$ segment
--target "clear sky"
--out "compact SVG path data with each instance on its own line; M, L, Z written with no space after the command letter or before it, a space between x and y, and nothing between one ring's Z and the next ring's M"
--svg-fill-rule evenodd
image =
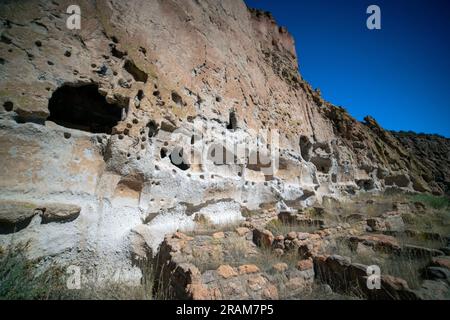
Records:
M245 0L248 6L265 10L271 12L279 25L286 26L295 39L301 75L315 88L320 88L325 99L348 110L356 119L361 120L367 115L373 116L385 129L400 130L440 134L450 138L450 0L294 0ZM369 16L365 11L370 4L377 4L381 9L381 30L367 30L366 21Z

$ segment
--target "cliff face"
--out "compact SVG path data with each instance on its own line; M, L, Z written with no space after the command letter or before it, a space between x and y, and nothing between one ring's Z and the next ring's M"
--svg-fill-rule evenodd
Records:
M68 1L3 1L0 5L1 26L0 63L0 157L3 165L0 182L0 196L4 212L22 212L23 216L4 215L1 223L19 227L0 233L0 243L30 241L33 256L55 255L87 262L99 258L134 270L127 260L130 246L143 241L155 250L165 234L180 228L192 229L201 217L220 223L242 218L241 211L265 207L308 206L326 195L335 197L394 186L411 190L441 192L448 191L448 140L423 143L385 131L371 117L361 124L343 110L324 101L298 73L294 40L287 30L278 26L269 14L247 8L241 0L219 1L118 1L86 1L81 1L81 30L66 29ZM428 147L437 153L445 149L446 154L424 162L423 155L429 156ZM68 209L67 205L78 206L78 214ZM261 160L269 156L271 164ZM46 213L54 218L45 220Z
M442 136L422 134L418 134L407 132L393 132L392 134L400 141L409 154L419 159L426 171L425 177L433 191L437 193L444 193L449 194L450 190L450 170L450 140Z

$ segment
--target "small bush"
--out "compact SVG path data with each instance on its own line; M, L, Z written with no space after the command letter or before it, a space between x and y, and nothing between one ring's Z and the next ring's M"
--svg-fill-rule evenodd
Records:
M63 270L55 267L50 267L45 272L38 274L36 268L36 263L27 259L25 255L26 245L22 245L6 251L0 255L0 299L23 300L39 299L39 300L52 298L62 287L61 275Z
M318 227L313 225L311 226L302 225L295 223L287 223L282 221L278 219L273 219L275 220L272 220L267 224L265 228L270 231L271 231L273 235L282 235L284 236L293 231L296 232L304 232L311 233L316 231L319 229Z
M192 262L202 273L208 270L216 270L220 265L224 264L224 260L223 253L219 246L215 246L212 250L197 250L193 252L193 260Z
M411 200L415 202L421 202L430 207L434 209L446 209L450 208L450 200L448 197L444 196L438 196L427 194L420 194L412 196L411 195Z
M409 287L415 289L420 288L422 281L420 274L421 269L425 267L430 261L430 259L426 257L417 257L410 255L403 254L399 255L377 252L373 255L363 255L350 248L347 241L343 239L337 242L333 253L350 258L353 263L359 263L365 265L379 265L382 274L389 275L401 278L407 281Z
M143 299L147 300L152 298L152 286L154 281L152 269L142 269L144 276L140 286L127 285L123 283L105 283L100 286L88 283L82 283L82 288L79 290L69 290L66 285L66 275L64 266L57 266L53 264L47 267L37 267L41 264L39 260L29 260L26 256L27 245L17 245L19 246L4 250L0 254L0 300L60 300L65 299L69 300L88 299L98 300L109 299L127 300L132 299Z

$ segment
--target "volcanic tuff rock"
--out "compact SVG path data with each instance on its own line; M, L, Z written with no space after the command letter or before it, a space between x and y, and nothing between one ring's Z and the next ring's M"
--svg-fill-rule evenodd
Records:
M321 201L324 195L338 198L345 194L396 187L417 191L448 192L448 139L404 137L384 130L369 116L363 124L352 118L346 111L327 102L300 76L293 38L286 29L277 25L270 14L247 8L242 0L216 1L181 0L171 1L103 1L81 0L81 30L66 29L67 9L73 1L2 1L0 5L0 145L2 168L0 182L1 206L9 206L11 202L54 203L82 209L63 213L71 219L62 223L40 223L35 219L61 220L61 212L41 215L28 208L19 210L15 219L8 216L8 222L26 220L26 224L0 236L0 245L30 240L32 256L54 256L89 264L95 259L130 270L139 278L139 270L131 265L129 249L138 241L155 251L165 235L180 229L192 229L200 223L215 224L243 219L241 212L262 207L283 210L293 207L305 207ZM275 156L277 169L260 161L263 155ZM232 154L222 164L214 154ZM262 138L257 132L269 128L273 134ZM256 155L257 162L248 161Z

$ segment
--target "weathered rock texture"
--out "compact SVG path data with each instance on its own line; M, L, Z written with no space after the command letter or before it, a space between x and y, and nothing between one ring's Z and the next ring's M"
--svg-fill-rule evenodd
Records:
M429 157L428 146L438 154L448 141L417 143L383 130L371 117L361 124L343 110L324 101L299 74L293 37L283 28L278 26L269 14L247 8L242 0L218 1L177 0L173 1L97 1L89 0L77 1L81 6L81 30L66 29L67 9L71 1L43 1L2 1L0 5L0 106L0 156L2 164L0 183L0 205L7 208L12 201L33 203L29 209L17 210L17 218L6 216L7 221L25 221L16 232L0 234L0 243L30 241L32 256L56 256L89 264L96 259L111 265L137 271L129 262L129 249L138 241L147 243L155 251L166 234L181 228L192 229L198 222L221 223L242 219L241 212L265 206L279 209L288 206L304 207L321 200L324 195L339 197L344 194L395 187L441 193L448 190L448 154L424 161L424 157ZM258 139L261 149L248 146L230 162L218 163L211 151L217 150L233 153L235 144L257 140L258 132L265 129L276 130L280 134ZM80 211L69 209L35 213L31 208L41 208L53 203L80 206ZM260 158L264 155L279 155L278 170L269 171ZM175 155L185 160L191 155L194 161L177 163ZM248 161L253 155L260 156L256 164Z
M450 192L450 143L449 139L436 135L417 134L406 132L394 132L393 134L403 145L408 152L422 161L427 170L427 173L424 177L436 193L441 193L443 192L447 194Z

